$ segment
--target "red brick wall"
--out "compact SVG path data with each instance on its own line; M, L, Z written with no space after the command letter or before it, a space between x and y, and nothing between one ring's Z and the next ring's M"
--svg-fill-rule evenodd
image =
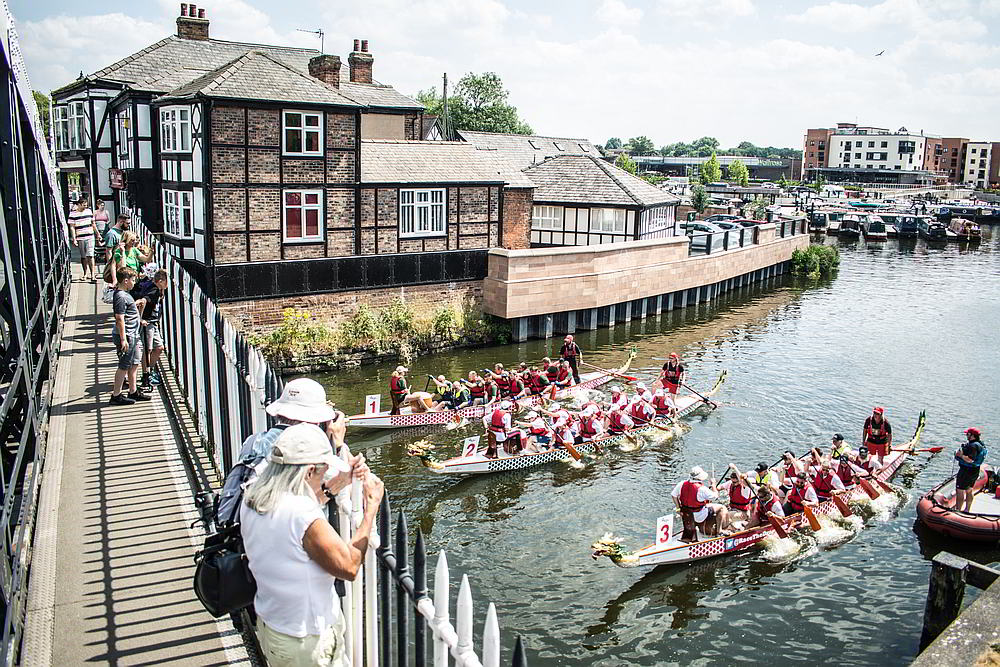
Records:
M222 310L239 329L251 333L262 333L275 328L281 323L284 308L294 308L308 311L313 317L333 327L351 317L362 303L374 309L385 308L398 298L418 312L426 313L447 302L462 303L469 299L477 308L482 305L483 282L478 280L430 285L388 288L293 297L252 300L219 304Z
M503 236L502 247L509 249L527 249L531 247L530 234L533 200L533 188L520 188L516 189L506 188L503 194ZM491 246L496 244L491 241Z

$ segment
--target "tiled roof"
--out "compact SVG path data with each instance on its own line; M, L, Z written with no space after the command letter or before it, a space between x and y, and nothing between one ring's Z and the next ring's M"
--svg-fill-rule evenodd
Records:
M361 179L363 183L420 183L505 182L511 187L534 187L534 183L517 170L512 170L491 151L478 150L472 145L462 142L383 140L362 140L361 145Z
M355 102L340 94L333 88L310 76L301 73L267 53L259 51L249 51L220 67L168 93L165 98L180 98L200 94L216 98L267 100L298 103L333 104L345 106L358 106Z
M93 73L85 78L119 82L134 90L157 93L172 91L197 78L222 67L250 51L263 53L304 75L308 75L309 59L321 54L315 49L264 45L212 39L204 40L184 39L171 35L115 63ZM349 65L345 61L341 69L341 95L363 106L423 109L420 103L381 83L363 84L349 82Z
M644 181L596 156L580 155L564 155L554 157L527 168L523 171L536 185L534 196L535 201L624 206L649 206L679 202L679 198Z
M538 163L549 157L560 155L574 154L591 155L599 157L603 154L588 140L582 139L496 133L458 130L460 138L478 147L494 149L519 169Z

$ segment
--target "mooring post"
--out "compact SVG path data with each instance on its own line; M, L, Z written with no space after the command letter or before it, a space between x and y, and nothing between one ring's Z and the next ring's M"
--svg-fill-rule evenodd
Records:
M948 552L940 552L933 558L920 645L921 652L951 623L958 617L963 602L966 582L966 569L969 564L966 560Z

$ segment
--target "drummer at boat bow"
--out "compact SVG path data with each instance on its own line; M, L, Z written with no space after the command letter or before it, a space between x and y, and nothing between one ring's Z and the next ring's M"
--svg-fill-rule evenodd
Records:
M681 514L683 529L681 541L688 542L698 542L697 528L701 528L704 535L716 533L725 517L725 510L721 505L709 502L718 498L718 490L714 479L710 480L708 486L703 483L709 477L702 467L696 466L690 472L689 479L678 483L673 490L671 495ZM707 524L712 519L711 525Z
M870 452L876 456L880 463L884 463L884 458L890 451L892 439L892 430L889 421L884 418L884 407L875 407L871 416L867 418L864 424L862 442L868 446Z
M572 370L573 379L575 383L579 384L580 380L579 371L579 363L582 362L583 355L581 350L574 340L573 335L567 335L560 350L560 357L569 362L569 365Z
M786 515L796 514L802 512L805 505L813 507L817 506L819 502L817 494L814 488L808 483L808 474L803 471L796 474L793 485L786 495L786 499L783 505L783 510Z
M430 407L430 394L423 392L410 393L405 377L408 370L405 366L399 365L390 376L389 383L390 397L392 402L391 415L399 415L401 408L409 406L414 412L427 412Z
M685 371L684 367L680 362L679 357L677 353L671 353L667 362L663 365L659 380L663 387L671 394L676 395L678 388L685 380Z
M954 456L958 463L959 469L955 482L956 488L955 503L954 508L970 513L975 493L973 487L979 478L981 468L987 453L987 449L980 440L981 434L977 428L971 427L965 430L967 441L956 451Z

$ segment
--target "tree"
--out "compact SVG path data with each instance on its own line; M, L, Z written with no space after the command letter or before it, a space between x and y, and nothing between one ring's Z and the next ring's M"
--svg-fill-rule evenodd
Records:
M762 197L758 196L749 204L750 217L755 220L766 220L767 214L768 202Z
M618 149L622 149L622 143L621 138L613 137L608 139L605 145L606 150Z
M706 157L715 153L719 147L719 141L713 137L705 136L695 140L691 147L691 154L701 157Z
M619 154L615 161L615 166L616 166L633 175L636 175L638 170L638 166L636 162L630 158L629 154L622 152L624 153Z
M32 91L33 96L40 118L43 132L47 141L50 131L50 100L48 96L41 92L37 91Z
M819 195L822 191L824 183L825 185L825 180L822 175L823 174L818 174L816 179L812 186L813 190Z
M742 187L747 187L749 184L749 169L738 159L732 162L728 167L728 171L729 179Z
M709 202L709 197L705 189L702 185L695 185L692 190L691 199L691 205L698 214L703 214Z
M656 149L652 140L645 136L630 138L624 149L632 155L650 155L656 153Z
M451 128L517 134L533 134L532 128L520 119L516 108L507 102L509 94L498 75L492 72L486 72L482 74L468 73L461 78L455 88L454 95L448 97L448 115ZM443 115L443 103L435 88L417 92L417 100L426 106L428 113Z
M721 167L714 151L712 151L710 159L701 166L700 175L701 183L706 185L721 180Z
M780 188L785 189L788 187L788 183L783 173L782 173L777 183Z

